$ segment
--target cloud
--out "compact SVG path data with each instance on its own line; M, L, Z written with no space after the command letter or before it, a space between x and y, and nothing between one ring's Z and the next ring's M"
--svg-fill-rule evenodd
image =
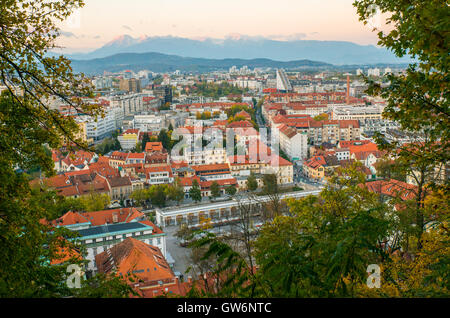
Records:
M297 41L302 40L307 37L307 34L303 33L294 33L296 34L282 35L284 34L273 35L269 35L268 38L273 40L286 41Z
M126 29L130 31L132 31L134 30L130 27L126 25L122 25L122 28Z
M78 38L74 33L66 31L62 31L58 32L64 37L68 37L69 38L71 37Z
M245 35L238 33L231 33L225 36L225 40L237 40L235 41L242 40L260 40L265 38L262 36L253 36Z

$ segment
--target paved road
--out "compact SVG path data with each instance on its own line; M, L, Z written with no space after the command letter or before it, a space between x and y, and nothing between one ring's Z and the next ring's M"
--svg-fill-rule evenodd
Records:
M173 270L175 272L179 272L186 277L187 277L186 271L191 264L190 259L190 255L191 251L188 247L180 247L178 239L175 235L179 228L178 226L164 227L164 232L167 234L166 239L166 249L171 255L175 262Z

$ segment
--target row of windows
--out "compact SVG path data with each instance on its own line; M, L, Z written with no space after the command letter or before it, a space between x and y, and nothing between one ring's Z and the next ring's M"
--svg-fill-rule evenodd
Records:
M151 231L149 230L147 231L130 233L123 235L109 236L95 239L95 243L111 241L115 239L124 239L128 237L135 237L143 235L151 234ZM84 243L87 244L94 243L94 240L92 239L87 239L89 240L85 240ZM161 239L159 236L157 239L157 244L160 244L161 240Z

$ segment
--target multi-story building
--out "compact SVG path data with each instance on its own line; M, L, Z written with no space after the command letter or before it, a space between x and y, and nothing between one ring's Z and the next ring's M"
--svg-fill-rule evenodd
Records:
M99 116L96 118L86 115L79 115L77 119L78 122L84 122L86 125L86 135L87 139L92 138L95 142L109 136L117 129L116 123L116 119L115 110L111 107L105 107L104 112L104 116Z
M296 129L283 124L278 128L279 134L279 139L280 149L292 160L302 160L307 157L308 147L308 138L307 134L303 133L298 133Z
M139 140L139 129L128 129L120 135L117 138L123 150L130 150L136 147L137 144Z
M333 120L359 120L362 124L367 120L382 120L382 115L384 107L379 105L375 106L355 107L349 106L341 107L337 106L332 109L332 116L331 116Z
M150 115L135 115L133 120L132 123L134 129L137 129L143 132L159 132L163 127L164 129L164 118L165 117L152 114Z
M129 92L133 92L137 93L141 92L141 84L139 79L131 78L129 79L121 79L119 85L119 89L123 91Z
M169 184L174 182L174 179L172 171L171 166L167 165L162 165L164 166L153 166L145 168L146 181L148 185L165 184Z
M97 269L95 262L96 255L106 251L127 238L132 237L145 243L157 246L166 258L166 234L151 222L145 218L145 214L133 208L122 208L118 209L90 212L68 212L51 223L57 227L63 227L76 232L81 235L75 239L86 247L87 253L86 259L89 261L88 266L88 270L95 272Z

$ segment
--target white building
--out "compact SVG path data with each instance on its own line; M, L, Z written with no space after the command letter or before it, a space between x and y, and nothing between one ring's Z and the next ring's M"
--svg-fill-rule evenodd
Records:
M374 69L369 69L368 72L368 76L372 76L379 77L380 75L380 69L378 68L372 68Z
M308 150L308 135L303 133L298 133L296 129L283 124L278 128L280 149L292 160L302 160L307 158Z
M280 91L284 91L289 92L293 91L293 89L287 76L284 70L282 69L278 69L277 72L277 79L276 77L277 85L277 89Z
M159 116L152 114L150 115L135 115L133 120L132 123L134 129L138 129L143 132L159 132L163 127L164 129L164 123L165 121L163 116Z
M117 128L116 123L116 110L111 107L106 107L104 113L104 117L100 116L97 117L97 121L94 117L86 115L82 115L78 117L78 121L86 123L86 135L87 139L91 138L95 141L100 140L111 135Z
M350 152L348 148L340 148L335 151L336 156L339 162L340 161L345 160L349 160L350 158Z

